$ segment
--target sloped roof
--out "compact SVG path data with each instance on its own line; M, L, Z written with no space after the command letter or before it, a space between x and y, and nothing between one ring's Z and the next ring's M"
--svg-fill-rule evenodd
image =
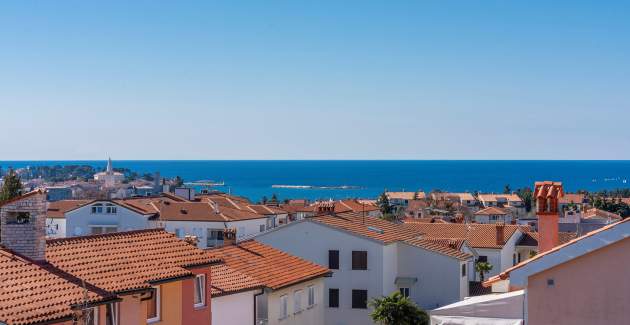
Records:
M582 216L582 218L587 219L610 219L613 221L619 221L623 219L620 215L603 210L595 208L591 208L591 209L586 210Z
M264 287L263 283L256 279L246 274L231 268L225 264L217 264L211 266L211 293L213 298L215 297L232 294L245 291L252 290Z
M247 240L234 245L228 245L218 248L207 250L210 254L222 259L229 268L245 274L257 280L265 286L275 290L298 283L323 276L329 274L329 270L324 267L253 240Z
M47 212L47 218L60 219L65 218L65 213L71 210L84 205L93 201L91 200L61 200L59 201L49 202Z
M516 225L504 225L503 234L504 236L502 241L497 241L497 225L491 224L467 224L451 223L447 224L437 223L409 223L405 222L403 226L417 233L422 234L427 238L440 238L463 239L473 248L484 248L501 249L504 245L497 242L506 243L516 232L520 227Z
M489 207L482 209L474 213L476 215L507 215L508 213L504 209L496 207Z
M422 199L426 198L426 193L424 192L386 192L386 196L391 200L392 199L413 200L416 195L416 193L418 194L418 199Z
M518 202L523 200L516 194L478 194L478 197L480 201L492 201L492 202L496 201L500 198L502 198L508 201L514 201Z
M439 253L445 255L456 258L460 260L466 260L472 257L472 255L465 253L460 251L462 244L463 246L464 241L463 239L457 240L446 239L418 238L412 238L404 241L405 243Z
M527 230L523 232L523 236L519 240L516 245L519 246L523 246L538 247L538 232ZM577 237L577 233L569 232L559 232L559 244L563 244Z
M40 264L6 249L0 248L0 320L10 325L24 325L62 319L73 316L72 305L83 303L91 304L116 299L112 294L88 284L85 292L80 280L48 264Z
M387 221L376 217L364 216L360 213L349 212L335 215L325 215L307 218L307 221L324 224L328 226L352 233L359 236L368 238L387 244L395 242L402 242L429 250L452 257L460 259L465 259L470 256L450 247L448 244L440 243L425 239L422 235L413 229L405 227L402 225Z
M221 260L211 257L205 252L179 239L172 234L161 229L142 230L89 236L52 239L47 241L46 250L46 258L48 262L62 270L108 291L118 293L126 291L149 288L152 282L173 279L181 277L192 276L192 272L185 268L214 263Z
M581 204L585 200L586 196L585 194L573 193L565 193L564 196L559 199L559 203L567 204L570 203Z

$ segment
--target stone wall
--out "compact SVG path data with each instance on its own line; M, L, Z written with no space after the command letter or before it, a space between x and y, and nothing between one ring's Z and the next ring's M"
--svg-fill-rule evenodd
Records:
M0 241L3 246L28 257L35 260L45 260L46 212L46 196L45 192L40 192L3 205L0 209ZM29 217L25 220L25 216Z

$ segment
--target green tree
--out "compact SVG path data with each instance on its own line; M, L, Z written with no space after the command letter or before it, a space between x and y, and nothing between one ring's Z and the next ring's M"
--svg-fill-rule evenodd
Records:
M265 196L263 196L261 200L262 205L263 204L266 204L268 202L268 198Z
M275 193L273 194L272 195L270 202L271 203L277 204L278 202L278 198L276 194Z
M516 193L523 201L526 211L529 212L531 211L533 204L533 194L530 188L526 187L527 188L518 189Z
M174 187L182 187L184 185L184 181L180 176L176 176L173 183L174 183Z
M392 213L392 207L388 198L385 191L379 197L377 201L377 205L379 206L380 210L383 215L390 214Z
M3 179L3 183L2 188L0 191L0 202L5 201L11 199L20 195L23 189L20 177L13 169L9 169Z
M386 325L429 325L429 319L428 314L407 297L403 296L400 292L396 291L388 296L384 296L380 298L375 298L370 302L370 306L374 308L370 316L375 323Z
M475 269L478 274L479 272L480 277L480 281L483 282L485 273L487 273L492 270L493 267L492 264L491 264L487 262L480 262L480 261L475 264Z
M504 187L504 194L510 194L511 192L511 188L509 184L506 184Z

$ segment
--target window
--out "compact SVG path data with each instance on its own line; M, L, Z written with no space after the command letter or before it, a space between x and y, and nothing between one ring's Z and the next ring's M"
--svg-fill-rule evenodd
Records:
M309 286L307 287L308 293L308 307L311 307L315 305L315 290L314 286Z
M152 322L156 322L160 320L160 310L161 304L160 299L161 291L159 286L153 288L153 293L150 299L146 300L147 306L147 322L151 323Z
M286 295L284 295L280 297L280 319L284 319L287 318L288 314L288 296Z
M519 252L517 256L519 264L521 261L521 253Z
M194 301L194 307L201 307L205 306L205 282L206 284L205 274L200 274L195 276Z
M265 230L265 225L260 225L259 228L259 232L264 232Z
M462 264L461 269L461 276L464 277L466 276L466 264Z
M107 204L105 210L107 214L116 214L117 212L117 207L112 204Z
M329 289L328 300L328 307L331 308L339 308L339 289L331 289L333 288Z
M99 204L94 204L91 208L92 215L93 214L99 214L103 213L103 204L97 203Z
M106 325L118 325L119 315L119 304L117 303L106 304Z
M367 290L352 290L352 308L355 309L367 309Z
M207 228L207 236L206 238L207 242L207 246L210 247L218 246L222 244L224 232L222 229L215 229Z
M483 262L487 263L488 261L487 256L479 256L477 260L477 262Z
M401 295L403 295L405 297L409 297L409 295L410 289L408 288L399 288Z
M301 303L303 290L298 290L294 292L294 313L296 313L296 314L302 311L302 305Z
M367 270L367 251L352 251L352 270Z
M98 319L98 307L94 307L87 310L86 311L85 316L84 314L85 325L97 325L99 324Z
M339 269L339 251L337 250L329 250L328 253L329 265L329 269Z
M6 223L9 224L29 224L30 222L30 213L28 212L7 212L7 216Z
M516 265L516 255L514 252L513 257L513 266Z

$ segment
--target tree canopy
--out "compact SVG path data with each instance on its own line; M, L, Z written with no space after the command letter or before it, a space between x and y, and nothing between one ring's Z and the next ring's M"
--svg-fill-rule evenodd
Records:
M23 188L21 182L19 175L13 170L9 169L3 179L3 183L2 187L0 191L0 202L5 201L11 199L20 195Z
M426 312L419 307L411 300L407 297L403 296L400 292L396 291L388 296L373 299L370 304L374 309L370 316L374 322L384 325L429 325L429 318Z

